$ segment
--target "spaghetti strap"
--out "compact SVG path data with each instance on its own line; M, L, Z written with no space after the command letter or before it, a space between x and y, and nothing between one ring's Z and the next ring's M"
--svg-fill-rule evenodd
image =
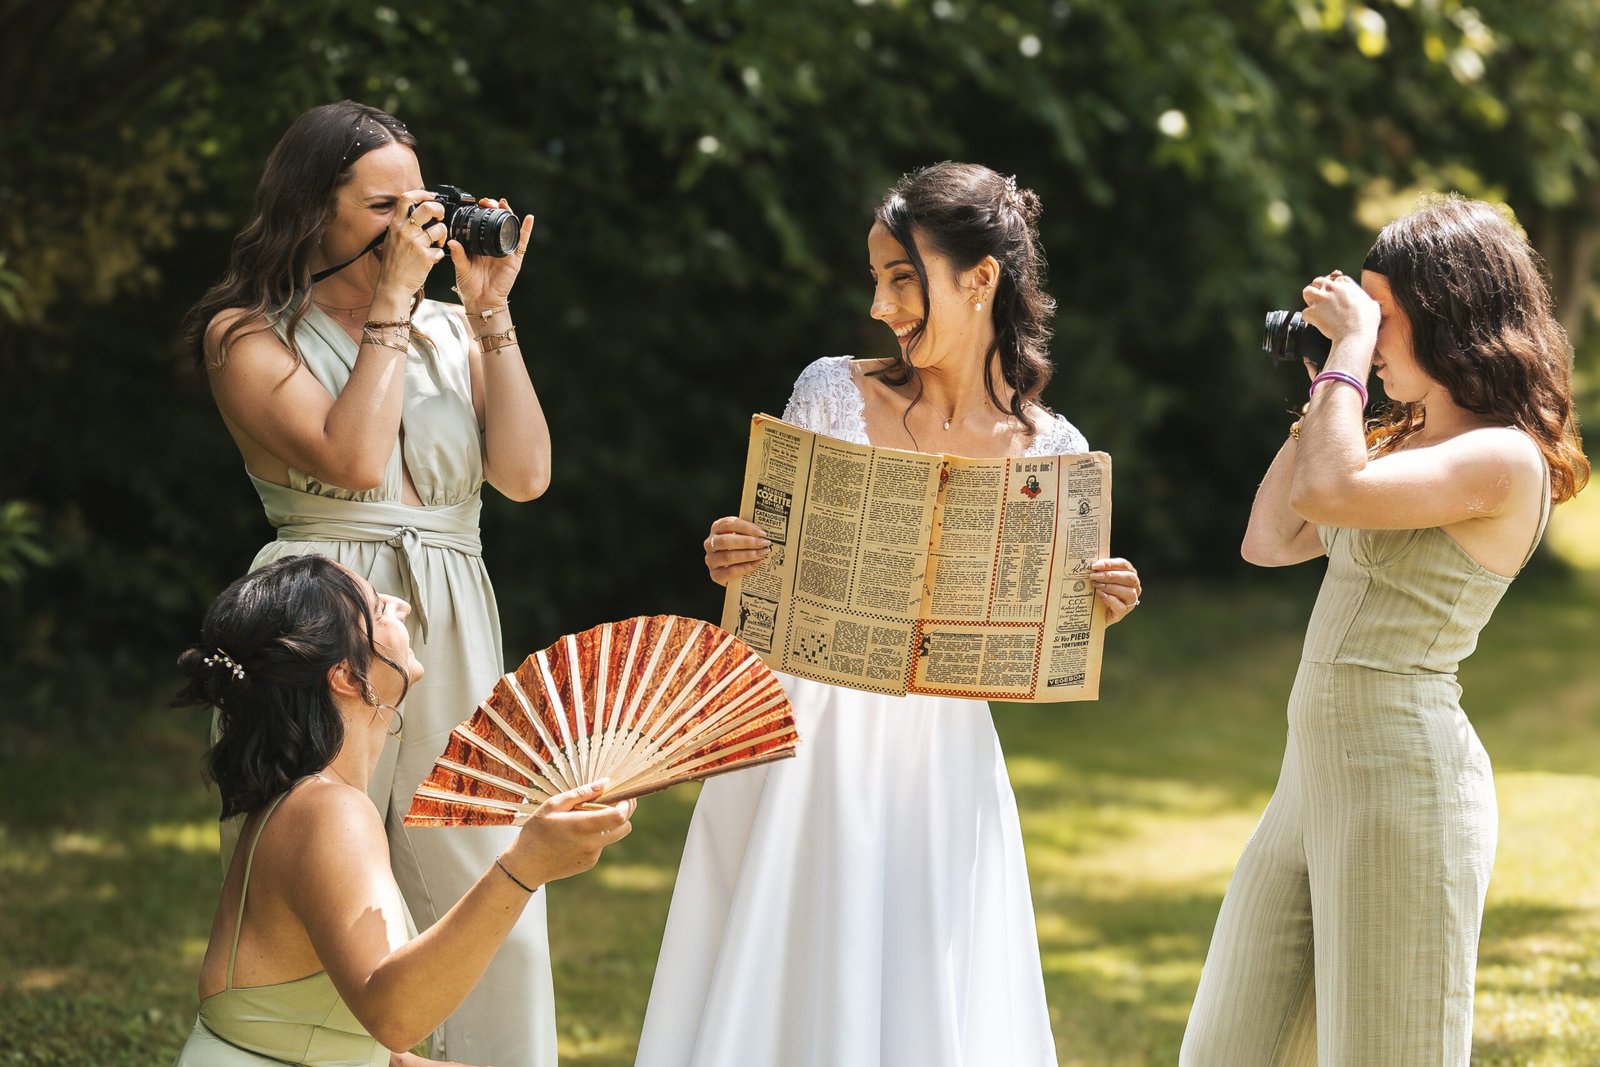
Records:
M238 908L226 972L225 989L232 990L234 983L234 974L238 944L241 933L254 855L267 822L281 803L305 778L293 784L269 805L255 831L255 835L248 849Z
M1535 534L1524 559L1518 569L1519 573L1531 560L1546 531L1552 507L1552 494L1548 462L1544 458L1541 451L1542 468L1545 474L1542 493L1541 517Z

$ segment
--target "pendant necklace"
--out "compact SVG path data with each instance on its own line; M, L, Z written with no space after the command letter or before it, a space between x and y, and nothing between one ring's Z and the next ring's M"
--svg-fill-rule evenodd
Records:
M313 298L314 303L328 313L339 312L346 312L351 322L355 322L355 315L357 311L365 310L370 304L365 306L347 307L335 307L324 303Z

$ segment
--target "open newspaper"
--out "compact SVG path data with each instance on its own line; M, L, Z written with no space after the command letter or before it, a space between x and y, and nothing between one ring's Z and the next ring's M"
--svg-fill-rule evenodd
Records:
M774 546L759 568L728 584L722 621L772 667L798 676L886 694L916 693L1029 702L1097 699L1106 618L1089 582L1091 563L1107 554L1110 522L1110 457L1103 453L982 459L909 452L859 445L817 434L766 415L756 415L753 422L739 514L765 529Z

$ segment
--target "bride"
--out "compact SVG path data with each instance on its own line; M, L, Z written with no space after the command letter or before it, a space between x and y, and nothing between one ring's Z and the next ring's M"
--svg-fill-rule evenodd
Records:
M795 760L706 783L687 838L640 1044L638 1067L810 1067L1052 1065L1056 1063L1017 811L988 706L984 702L914 695L895 699L782 675L805 746ZM1046 351L1054 302L1042 290L1037 195L983 166L946 162L907 175L883 199L867 240L874 294L871 314L895 332L900 355L886 360L819 359L801 374L783 418L808 429L863 444L982 457L1086 452L1084 436L1038 400L1052 370ZM721 585L758 567L771 547L760 527L734 516L715 520L704 543L708 572ZM1139 601L1140 577L1126 560L1096 561L1093 579L1109 623L1121 620Z

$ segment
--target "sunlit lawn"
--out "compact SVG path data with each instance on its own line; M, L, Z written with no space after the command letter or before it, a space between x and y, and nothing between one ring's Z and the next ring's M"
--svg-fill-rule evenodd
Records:
M996 709L1024 822L1050 1004L1063 1065L1173 1064L1214 916L1233 863L1270 791L1282 752L1283 709L1316 576L1307 568L1240 588L1153 587L1136 620L1111 632L1103 697L1097 705ZM197 781L201 723L192 715L164 711L113 751L0 737L0 1063L76 1065L167 1063L192 1021L195 977L217 885L212 803ZM1531 574L1513 589L1463 678L1467 707L1495 761L1502 822L1479 974L1476 1064L1600 1065L1600 654L1600 581ZM596 1067L631 1063L693 792L684 788L649 800L637 815L637 831L589 876L553 887L551 906L563 1060Z

